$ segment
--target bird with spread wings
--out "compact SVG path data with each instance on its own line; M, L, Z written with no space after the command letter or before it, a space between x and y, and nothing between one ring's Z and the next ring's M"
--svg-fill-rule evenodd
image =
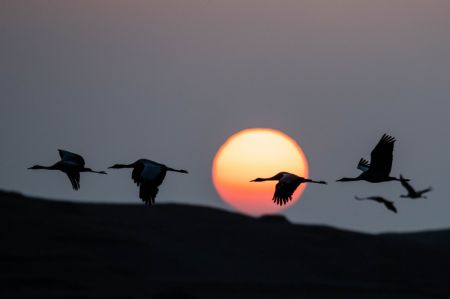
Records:
M356 167L363 172L358 177L352 178L344 178L337 180L338 182L359 181L367 181L373 183L377 183L389 181L400 181L400 179L395 177L389 176L392 168L393 156L393 150L395 141L396 141L394 137L384 134L380 140L371 153L371 159L370 163L362 157Z
M95 171L90 168L85 168L85 161L81 155L69 151L58 149L61 160L50 166L35 165L27 169L37 169L54 170L58 170L64 172L68 177L71 183L74 190L78 190L80 187L80 172L88 172L102 174L107 174L103 171Z
M165 165L151 160L145 159L140 159L135 162L130 164L116 164L108 168L115 169L132 168L132 179L140 189L139 194L140 199L146 204L150 205L154 205L156 196L159 190L158 188L162 183L166 175L167 171L169 171L187 174L188 172L182 169L180 170L171 168Z
M328 184L324 181L316 181L309 179L304 178L291 173L285 172L281 172L272 177L266 178L257 178L251 181L252 182L274 181L278 181L275 187L275 192L272 199L274 203L281 206L288 203L292 198L293 194L300 184L305 183L309 183Z

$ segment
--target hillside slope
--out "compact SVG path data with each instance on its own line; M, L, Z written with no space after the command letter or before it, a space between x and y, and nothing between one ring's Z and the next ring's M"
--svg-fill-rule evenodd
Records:
M296 225L290 223L282 217L268 217L257 219L212 208L170 204L156 206L84 204L50 201L25 197L14 193L0 192L0 213L2 244L0 250L0 298L80 298L326 298L442 298L449 292L450 262L450 230L407 234L371 235L339 230L328 227Z

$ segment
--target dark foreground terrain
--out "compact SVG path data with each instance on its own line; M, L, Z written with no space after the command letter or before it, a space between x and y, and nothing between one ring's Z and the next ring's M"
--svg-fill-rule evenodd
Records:
M17 194L0 192L1 245L0 250L0 298L311 298L446 298L450 289L450 230L424 233L371 235L339 230L328 227L293 225L281 217L267 217L256 219L211 208L171 204L148 207L141 205L76 204L27 198Z

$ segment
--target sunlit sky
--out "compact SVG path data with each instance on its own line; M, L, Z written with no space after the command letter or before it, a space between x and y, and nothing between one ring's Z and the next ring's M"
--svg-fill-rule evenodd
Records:
M81 153L90 167L100 169L116 163L129 163L144 157L191 171L188 176L169 174L156 199L161 203L172 202L198 204L230 209L218 196L212 183L211 168L215 153L230 135L245 128L268 127L284 132L299 142L308 158L311 176L332 182L339 177L357 175L356 164L361 157L370 158L370 151L384 132L397 137L392 175L404 174L418 188L434 186L427 200L409 201L398 197L405 192L398 183L371 184L367 183L331 183L323 188L307 188L300 202L282 213L294 222L330 225L369 232L425 230L450 226L449 175L450 129L450 1L415 0L271 1L256 0L198 1L23 1L7 0L0 3L0 82L1 98L0 121L0 188L48 198L82 201L139 203L138 192L127 171L111 172L108 176L82 175L81 190L75 193L62 173L28 171L27 167L34 164L53 164L58 158L56 149L61 148ZM396 216L374 203L354 201L353 196L381 195L396 201L399 212Z

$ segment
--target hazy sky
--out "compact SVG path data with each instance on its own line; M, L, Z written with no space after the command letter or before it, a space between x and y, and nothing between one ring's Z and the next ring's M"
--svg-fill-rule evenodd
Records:
M90 167L101 169L118 162L132 162L138 158L145 157L191 171L188 176L169 174L156 199L161 203L174 202L206 205L229 209L217 195L211 181L211 163L215 153L228 136L239 130L251 127L268 127L280 130L297 140L309 159L311 177L331 181L327 187L308 186L301 201L284 213L292 222L322 224L366 231L406 231L450 227L450 171L450 1L387 0L319 1L208 0L200 1L4 1L0 3L0 83L1 99L0 122L0 188L51 198L84 201L140 203L137 189L130 179L130 171L111 171L108 176L83 174L80 192L73 191L63 173L26 170L33 164L52 164L59 159L56 149L63 148L82 154ZM357 175L356 165L360 157L370 158L370 151L385 131L397 138L394 155L393 175L404 174L419 188L431 185L436 189L427 200L412 201L398 198L404 191L398 183L371 184L362 182L342 184L333 182L337 177ZM374 203L354 201L353 195L383 195L398 202L399 215L393 214Z

